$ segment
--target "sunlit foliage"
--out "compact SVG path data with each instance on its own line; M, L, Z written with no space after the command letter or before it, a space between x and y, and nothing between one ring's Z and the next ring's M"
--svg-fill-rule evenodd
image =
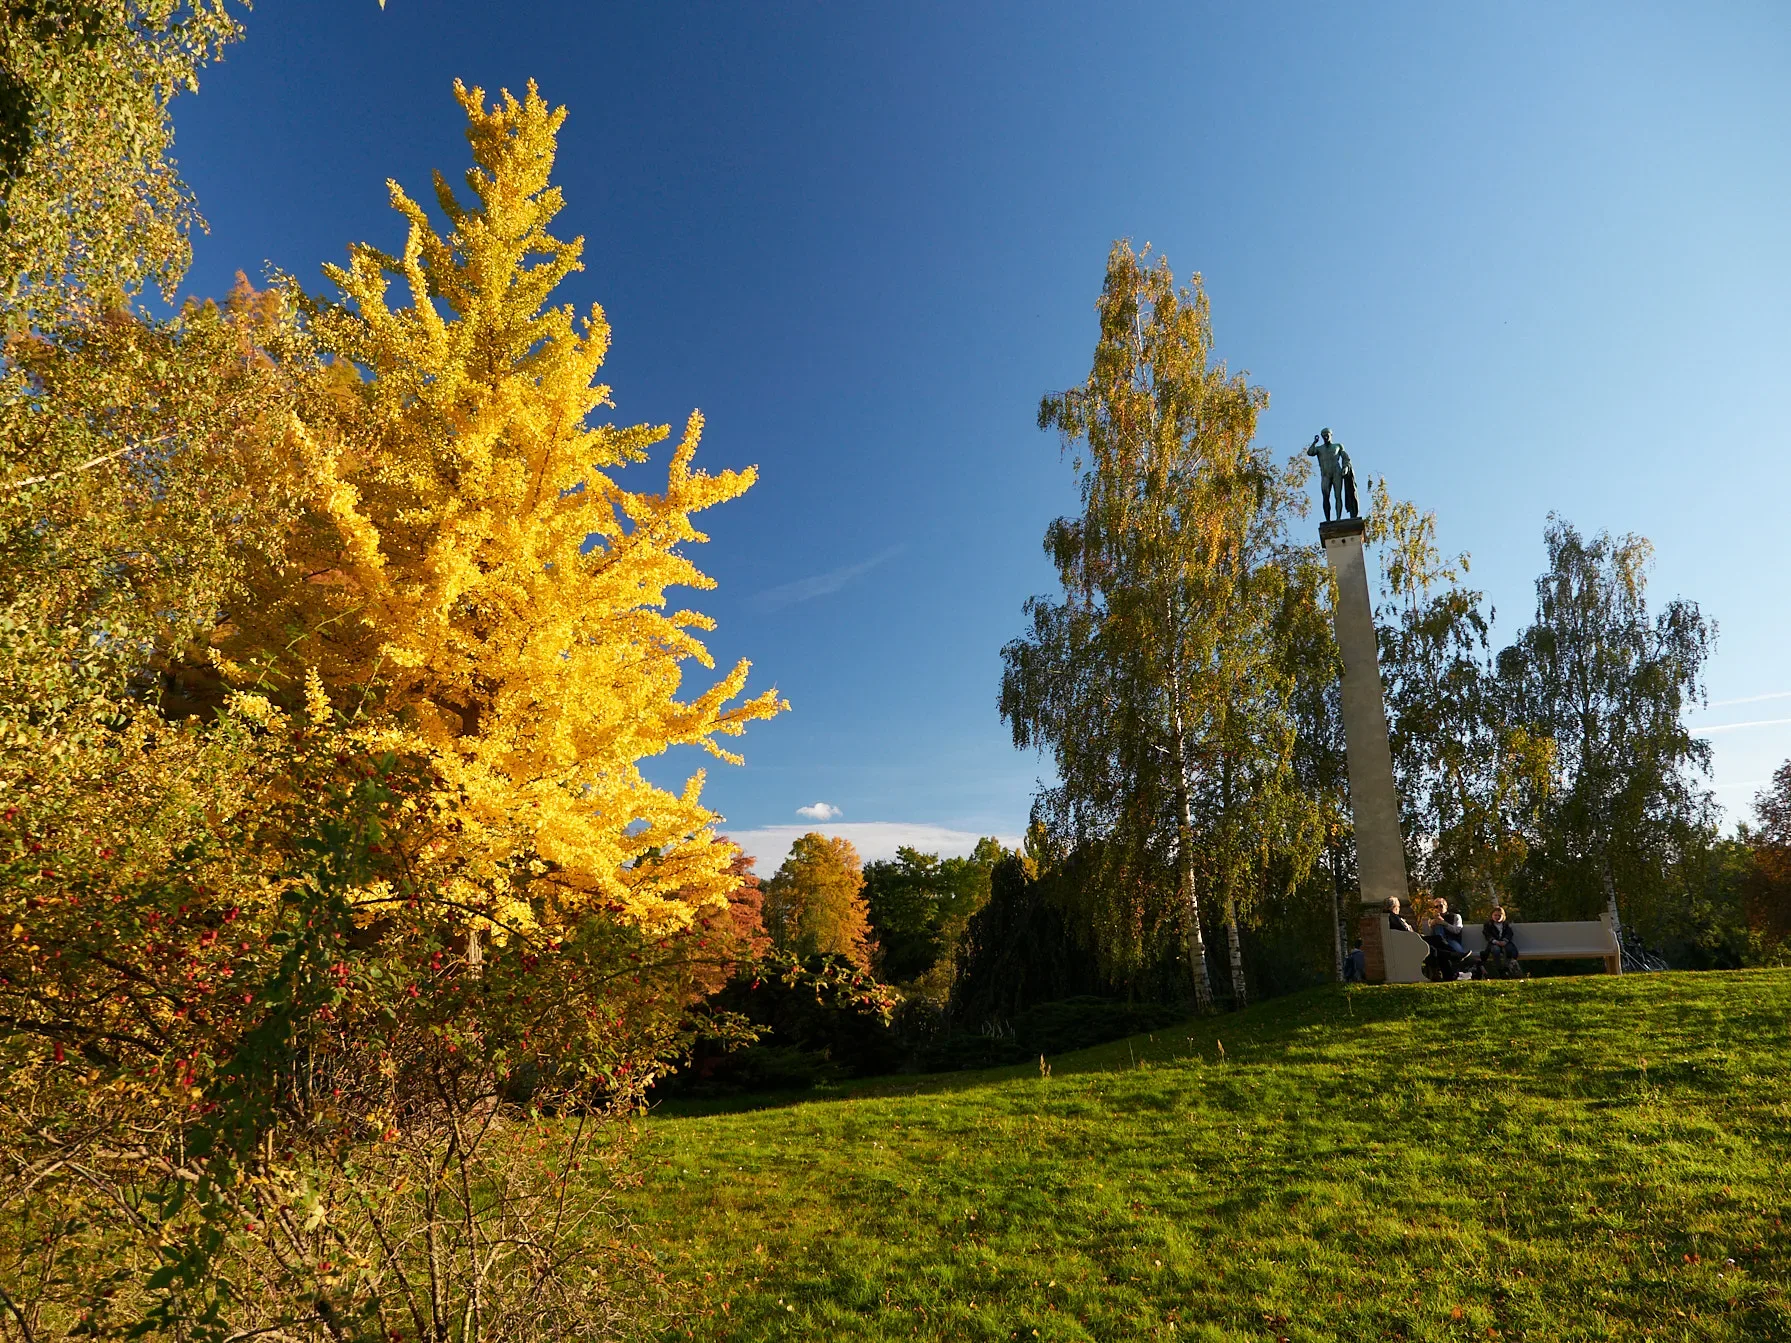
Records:
M744 491L752 473L695 471L696 419L672 454L662 493L633 493L618 481L666 432L589 423L609 394L594 383L608 328L542 304L578 254L543 231L559 200L546 183L560 117L531 92L493 107L466 90L479 199L442 237L400 192L412 232L402 258L356 250L336 305L317 305L288 282L160 322L74 297L48 322L17 298L0 388L6 454L0 468L0 988L0 1311L31 1336L498 1338L614 1337L655 1327L657 1273L609 1199L631 1172L627 1117L688 1042L685 1008L754 948L738 849L715 835L696 777L677 795L646 784L639 762L678 744L708 748L782 706L772 692L738 704L745 664L680 699L682 666L705 663L702 615L666 609L668 588L711 585L680 551L702 540L689 515ZM410 305L386 306L386 266L406 279Z
M786 859L764 887L763 917L766 930L777 950L798 958L830 955L843 957L859 968L869 968L875 945L868 921L861 864L855 848L846 839L808 833L795 841Z
M101 312L151 282L170 298L190 258L189 232L203 223L170 155L173 130L168 104L181 91L196 88L198 71L241 33L231 0L0 0L0 289L11 326L64 321L73 307Z
M1654 549L1644 537L1586 536L1564 520L1552 517L1544 535L1550 567L1536 580L1536 617L1500 655L1498 669L1509 722L1553 743L1552 784L1523 882L1534 914L1587 918L1603 905L1648 930L1671 922L1670 903L1683 894L1684 877L1674 869L1714 831L1713 801L1700 779L1709 772L1710 742L1691 734L1684 713L1704 699L1704 672L1717 632L1694 602L1678 597L1651 612L1645 591Z
M1465 553L1446 563L1436 545L1436 516L1390 496L1384 481L1375 483L1367 535L1380 557L1382 603L1377 612L1381 660L1408 867L1416 897L1444 897L1457 910L1481 916L1510 895L1512 883L1528 857L1553 780L1554 740L1510 719L1497 675L1483 595L1462 585L1470 563Z
M1005 647L1000 706L1018 745L1050 751L1059 781L1038 797L1034 812L1070 847L1098 842L1105 874L1090 884L1103 954L1141 964L1169 940L1185 939L1195 998L1211 1000L1203 919L1216 915L1228 932L1233 997L1245 997L1237 920L1271 883L1310 869L1324 834L1318 811L1294 780L1294 696L1300 678L1332 676L1336 659L1324 616L1328 582L1313 550L1289 542L1286 522L1302 508L1303 460L1277 467L1254 433L1267 394L1214 360L1209 307L1199 283L1179 290L1165 260L1152 264L1122 241L1109 257L1093 365L1084 383L1040 402L1039 425L1057 429L1075 458L1083 512L1051 523L1044 542L1063 584L1061 601L1038 596L1026 603L1032 629Z
M676 794L648 782L639 762L673 747L694 745L725 761L738 760L719 741L784 707L774 690L737 703L749 670L743 660L692 698L680 698L685 665L713 666L700 636L713 622L693 610L667 607L671 587L712 588L685 551L705 539L691 515L744 493L756 477L751 469L708 474L693 466L702 420L693 412L656 493L626 488L622 468L643 462L667 429L592 422L612 398L597 378L611 335L602 311L545 306L552 289L579 267L583 240L558 241L546 229L563 202L548 180L563 114L533 91L486 106L482 91L457 86L476 166L466 174L475 202L464 205L438 176L435 196L451 227L444 235L395 183L391 199L408 226L401 254L358 245L347 268L330 268L343 302L314 310L308 330L324 360L285 439L296 470L314 486L281 566L257 577L222 649L228 676L291 697L311 666L338 707L376 712L397 747L425 752L463 801L460 843L471 858L465 902L487 914L493 931L562 926L594 906L656 928L686 927L701 911L719 909L734 886L733 846L717 839L698 770Z

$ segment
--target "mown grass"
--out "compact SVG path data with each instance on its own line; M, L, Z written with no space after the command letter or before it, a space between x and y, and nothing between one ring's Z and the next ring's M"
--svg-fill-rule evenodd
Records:
M883 1081L842 1097L725 1114L657 1116L650 1122L653 1165L638 1207L672 1277L691 1286L696 1308L675 1333L704 1339L1731 1340L1791 1340L1791 993L1791 971L1320 990L1050 1061L1050 1067Z

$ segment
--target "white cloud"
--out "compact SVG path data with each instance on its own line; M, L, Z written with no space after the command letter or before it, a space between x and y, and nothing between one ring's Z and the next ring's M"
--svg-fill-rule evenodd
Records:
M836 592L858 577L899 554L905 547L898 545L885 550L867 560L762 591L751 598L751 604L759 610L770 611Z
M929 824L893 822L855 822L827 827L825 833L848 839L865 862L893 859L901 846L944 856L968 856L985 833ZM754 830L727 830L726 835L755 860L760 876L769 876L785 858L793 842L805 834L814 832L814 826L776 825ZM994 836L1006 847L1018 848L1022 841L1020 834Z
M843 814L841 809L825 802L819 801L811 805L796 808L796 814L817 821L827 821L838 817Z

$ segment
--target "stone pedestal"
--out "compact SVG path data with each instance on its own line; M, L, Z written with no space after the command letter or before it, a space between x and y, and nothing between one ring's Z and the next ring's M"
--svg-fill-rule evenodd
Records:
M1379 909L1390 896L1406 902L1408 893L1398 801L1394 782L1375 630L1366 574L1362 520L1351 519L1321 524L1320 537L1338 589L1335 617L1336 635L1343 663L1342 708L1346 740L1350 802L1353 816L1363 906Z

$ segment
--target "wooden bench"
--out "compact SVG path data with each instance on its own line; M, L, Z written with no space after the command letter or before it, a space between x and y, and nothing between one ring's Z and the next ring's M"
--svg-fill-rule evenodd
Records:
M1521 962L1548 959L1597 959L1603 961L1606 973L1621 974L1620 946L1608 912L1594 921L1512 923L1513 933ZM1371 982L1414 983L1423 979L1422 966L1432 949L1420 934L1390 929L1386 912L1363 915L1361 929L1367 976ZM1480 925L1467 924L1462 931L1462 945L1477 957L1486 947ZM1378 957L1370 948L1372 941L1378 944ZM1383 972L1377 979L1377 967Z

